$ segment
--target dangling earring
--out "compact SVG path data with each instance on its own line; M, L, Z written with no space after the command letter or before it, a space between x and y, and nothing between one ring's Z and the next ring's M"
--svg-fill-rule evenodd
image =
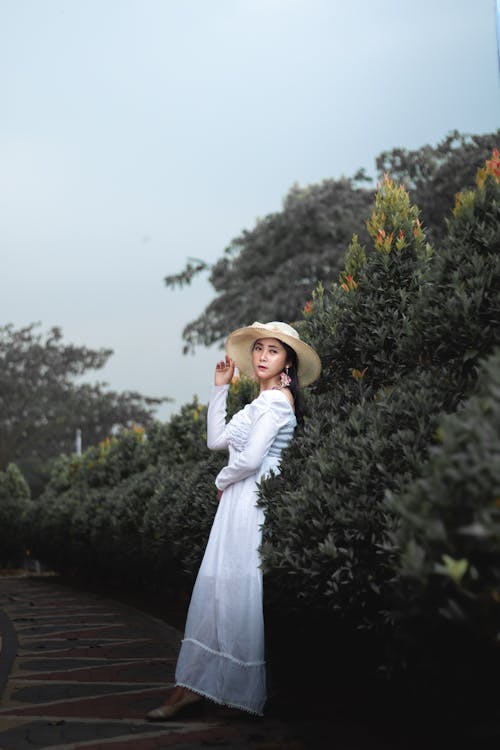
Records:
M289 368L288 364L285 369L285 371L281 372L280 377L281 384L281 388L287 387L291 384L292 380L288 373L289 369Z

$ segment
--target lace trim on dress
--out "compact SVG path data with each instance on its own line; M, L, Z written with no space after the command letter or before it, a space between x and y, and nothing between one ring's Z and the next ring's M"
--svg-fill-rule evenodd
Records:
M182 642L190 642L200 647L208 652L221 657L228 659L241 666L245 667L249 667L264 666L266 661L246 662L242 661L230 655L213 649L209 647L195 639L191 638L185 638Z
M211 695L207 692L197 689L186 683L182 682L176 682L175 685L185 688L222 706L239 709L249 713L256 716L263 716L262 712L255 711L237 703L233 703L221 700Z

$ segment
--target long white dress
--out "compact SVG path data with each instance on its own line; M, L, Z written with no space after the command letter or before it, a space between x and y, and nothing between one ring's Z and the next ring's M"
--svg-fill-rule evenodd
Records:
M219 703L262 715L266 694L262 576L259 553L264 515L262 510L256 506L258 481L271 470L278 474L281 453L291 440L296 424L295 416L286 395L278 390L266 390L240 411L226 425L226 403L229 386L212 386L208 412L207 444L210 449L229 449L229 462L216 477L215 484L223 493L215 517L205 552L192 594L184 636L176 668L176 683Z

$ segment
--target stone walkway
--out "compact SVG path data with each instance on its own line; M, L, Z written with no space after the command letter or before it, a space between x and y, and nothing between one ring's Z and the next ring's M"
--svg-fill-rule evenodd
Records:
M30 577L0 577L0 750L166 750L172 748L195 750L218 748L241 750L422 750L445 750L462 747L456 739L449 745L450 736L431 736L412 722L395 732L394 723L376 726L366 722L364 706L357 701L345 714L337 701L328 702L327 709L311 713L315 695L308 708L301 705L280 707L269 700L263 719L205 701L193 706L176 720L153 724L144 718L147 711L161 703L173 679L181 633L164 621L114 600L63 585L56 576ZM485 750L498 746L498 735L484 735L485 726L473 741L466 741L463 747Z
M212 747L238 748L248 750L307 750L309 745L279 719L254 717L207 702L191 707L191 713L169 722L153 723L144 720L146 712L162 702L167 688L171 686L181 634L171 626L133 608L95 595L69 589L57 583L57 578L0 578L0 626L1 640L0 663L0 750L21 750L49 748L56 750L158 750L177 747L190 750ZM332 746L326 736L316 738L310 750ZM341 744L347 750L356 746Z

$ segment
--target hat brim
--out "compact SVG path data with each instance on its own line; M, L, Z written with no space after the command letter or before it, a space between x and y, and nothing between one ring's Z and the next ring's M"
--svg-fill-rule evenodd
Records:
M299 338L287 334L281 331L273 331L263 327L252 325L235 330L227 337L225 346L227 354L235 363L238 368L239 372L251 378L255 376L252 360L252 346L256 340L266 338L273 338L287 344L296 352L298 361L298 379L300 386L307 386L316 380L321 372L321 362L315 350Z

